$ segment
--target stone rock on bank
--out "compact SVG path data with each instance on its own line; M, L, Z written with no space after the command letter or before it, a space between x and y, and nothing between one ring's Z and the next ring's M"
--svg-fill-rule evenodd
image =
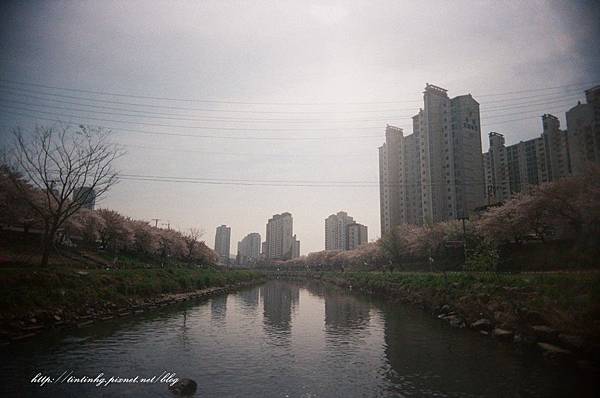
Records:
M169 386L169 391L177 396L184 397L188 397L192 396L196 393L197 389L197 383L192 380L187 378L183 378L171 386Z

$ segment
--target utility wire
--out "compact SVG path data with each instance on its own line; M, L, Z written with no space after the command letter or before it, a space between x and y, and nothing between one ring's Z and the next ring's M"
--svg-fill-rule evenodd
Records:
M125 109L121 107L112 107L108 106L84 104L71 101L65 101L53 99L49 99L25 94L17 94L17 95L36 100L49 101L93 108L111 110L111 112L66 107L60 107L52 105L32 103L30 102L16 101L9 98L0 99L1 101L28 106L41 107L81 112L87 112L112 115L117 115L129 117L140 117L158 119L213 122L253 122L318 123L323 123L340 122L344 123L355 122L387 122L391 119L412 119L413 116L400 116L378 119L354 119L350 118L338 119L305 119L262 118L260 119L254 118L250 119L222 117L204 116L201 118L194 118L175 113L156 112ZM492 114L497 111L534 106L544 106L557 103L564 103L582 95L578 93L565 96L550 98L541 102L528 102L492 108L484 108L481 112L482 115ZM140 114L121 113L123 110Z
M333 128L329 127L317 128L260 128L250 127L246 128L234 127L217 127L199 126L177 125L155 123L139 122L124 120L99 118L88 116L50 112L34 109L4 105L4 108L7 108L22 112L33 112L48 115L73 119L91 120L104 122L129 124L156 127L177 128L181 128L201 130L228 131L268 131L275 132L279 131L284 132L326 131L353 130L378 130L382 128L381 126L363 127L341 127ZM533 112L537 113L541 111L524 111L522 112L514 112L487 117L486 119L492 119L491 123L482 124L482 126L501 124L510 122L535 118L536 116L526 118L502 120L496 121L493 119L517 115L527 114ZM337 136L337 138L372 137L376 135L370 136L349 136L343 137ZM326 138L324 137L315 137L311 139ZM550 110L546 109L545 114ZM298 139L301 137L292 137ZM117 130L120 128L113 128Z
M393 187L440 186L450 185L445 183L411 184L397 184L393 183L383 184L376 182L358 181L354 182L350 181L313 181L271 180L241 180L219 179L180 177L166 177L147 175L120 174L119 178L124 180L141 181L161 182L182 183L198 184L221 185L260 186L302 187L328 187L337 188L341 187L356 188L368 188ZM477 181L479 182L464 182L453 184L459 186L485 186L485 182Z
M159 136L173 136L178 137L201 138L236 140L278 141L316 141L341 140L371 138L381 139L381 134L373 135L334 136L328 135L317 137L291 137L287 136L279 137L241 136L220 135L198 134L164 132L141 130L103 125L92 125L92 127L103 128L113 131L117 131ZM66 122L64 120L39 116L21 112L16 112L3 109L3 112L26 118L30 120L41 120L48 121L60 124ZM81 124L86 122L77 123L69 122L66 124ZM79 117L79 119L85 119L85 117Z
M420 100L390 101L372 101L350 102L264 102L232 101L218 100L179 98L139 95L128 94L112 92L61 87L28 82L17 81L0 78L0 81L13 85L24 86L30 86L48 89L83 93L106 96L167 101L180 102L214 103L219 104L252 105L358 105L381 104L413 103L420 102ZM584 83L576 83L565 85L524 90L496 93L479 94L478 97L485 97L509 95L526 92L537 92L572 87L579 87L588 85L597 84L597 82L588 82Z

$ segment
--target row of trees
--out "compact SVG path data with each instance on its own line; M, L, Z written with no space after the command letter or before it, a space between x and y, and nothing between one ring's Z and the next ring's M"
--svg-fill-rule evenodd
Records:
M141 256L159 258L163 262L170 258L188 262L207 264L215 264L217 260L216 253L200 240L202 233L199 229L192 228L185 232L151 226L148 222L129 218L124 216L113 210L101 209L94 211L82 209L75 216L70 218L64 227L65 237L80 240L88 244L99 245L113 254L121 252L133 253Z
M152 227L146 222L125 217L114 211L105 209L94 211L83 208L84 200L73 200L83 186L94 191L96 199L100 199L118 180L114 164L124 153L121 147L111 142L110 131L84 126L59 128L37 127L31 132L13 131L13 142L9 152L5 153L0 162L0 225L22 226L25 232L35 229L41 231L42 243L41 266L47 265L50 252L60 241L75 240L92 245L98 244L114 253L122 251L145 255L158 256L164 260L168 258L215 264L217 255L200 240L201 232L193 228L185 233L172 230Z
M535 187L529 194L518 195L502 204L491 206L473 217L466 223L457 220L421 226L409 225L398 226L380 239L351 251L321 251L289 261L272 264L276 266L289 268L334 269L354 268L363 269L383 269L388 268L442 270L458 266L473 270L495 270L500 259L500 249L509 245L521 245L530 240L544 241L553 240L571 241L579 252L590 252L600 247L600 167L591 166L585 175L567 178Z
M216 263L216 254L201 240L202 232L194 228L183 232L151 226L148 222L129 218L109 209L90 210L85 208L80 208L60 224L54 243L58 244L70 241L90 247L101 247L113 254L124 252L155 257L164 261L168 258L172 258L184 261L212 264ZM43 202L44 194L18 176L11 175L11 171L4 166L0 170L0 224L24 227L24 231L41 230L43 235L45 221L28 203L33 202ZM12 181L19 179L21 185L18 189Z

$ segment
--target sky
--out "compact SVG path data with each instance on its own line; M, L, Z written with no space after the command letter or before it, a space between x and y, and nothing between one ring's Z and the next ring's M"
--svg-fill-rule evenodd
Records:
M291 212L302 255L324 249L324 218L343 209L369 228L370 241L379 237L378 147L383 143L386 123L402 127L406 135L412 133L410 117L422 107L422 93L426 83L445 87L450 97L471 93L481 105L483 149L487 150L487 135L491 130L504 134L508 145L541 135L541 114L554 113L565 124L564 113L584 97L584 90L600 83L600 10L594 1L301 1L143 1L33 1L3 2L0 9L0 144L7 145L10 129L19 126L27 130L36 125L92 124L112 129L114 141L122 144L128 153L116 164L124 178L98 204L134 218L149 220L156 218L176 229L200 228L205 232L203 239L212 246L217 225L232 226L231 252L236 253L236 243L249 233L258 231L264 240L266 222L274 213Z

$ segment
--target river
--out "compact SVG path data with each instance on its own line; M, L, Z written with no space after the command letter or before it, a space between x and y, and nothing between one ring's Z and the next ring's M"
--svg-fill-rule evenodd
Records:
M0 396L15 397L43 396L52 397L171 397L165 382L138 382L143 378L169 373L195 380L198 385L197 397L373 397L406 396L469 397L480 396L501 397L594 396L593 380L572 367L546 361L537 352L483 337L472 331L455 329L423 311L409 306L387 303L314 282L306 283L271 281L263 285L195 303L183 303L131 317L102 322L83 329L47 333L30 341L13 344L0 348L2 380ZM110 377L139 378L137 383L113 383L98 387L90 383L56 383L43 385L29 381L39 373L56 379L60 375L95 378L102 372L107 381Z

